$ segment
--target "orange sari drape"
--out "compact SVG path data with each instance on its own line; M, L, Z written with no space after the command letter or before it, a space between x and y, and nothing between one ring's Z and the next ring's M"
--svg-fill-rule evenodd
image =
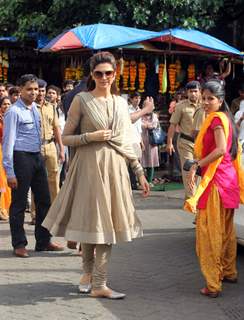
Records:
M3 125L1 121L0 124L0 190L1 194L0 199L0 206L1 214L7 217L8 217L8 213L11 202L11 189L8 187L7 182L7 177L5 171L3 167L2 160L2 144L1 146L2 139L2 135Z
M208 185L213 178L217 168L224 157L220 157L209 165L193 197L185 201L184 210L194 213L196 210L197 204L199 199L206 189ZM199 133L195 142L194 152L196 159L201 160L202 156L203 139L205 135L207 130L211 124L214 117L219 117L223 125L225 135L227 140L229 133L229 121L226 114L222 112L213 112L207 116ZM244 171L241 166L241 146L239 145L237 158L232 162L235 168L237 173L240 190L240 203L244 203Z

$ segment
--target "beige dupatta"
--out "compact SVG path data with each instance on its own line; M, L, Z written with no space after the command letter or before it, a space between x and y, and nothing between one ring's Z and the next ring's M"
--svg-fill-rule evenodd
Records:
M133 149L131 141L133 141L133 133L132 124L129 115L127 103L123 98L113 95L113 113L112 132L112 136L111 140L107 141L112 147L129 160L138 160L136 155ZM108 121L106 116L101 110L101 105L98 104L95 97L91 93L87 92L83 92L80 96L83 102L86 106L85 110L91 121L97 130L104 130L108 129Z

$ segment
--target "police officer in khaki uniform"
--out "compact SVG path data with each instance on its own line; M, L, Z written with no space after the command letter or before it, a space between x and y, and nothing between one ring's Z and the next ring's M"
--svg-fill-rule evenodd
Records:
M61 136L61 132L57 112L54 106L50 103L45 100L47 83L44 80L38 79L39 91L36 101L37 105L38 105L41 118L42 138L42 143L41 152L44 158L47 170L48 176L48 181L50 194L52 203L59 191L59 166L58 162L64 162L65 157L64 152L64 147L62 143ZM59 148L59 154L58 154L55 142L58 144Z
M200 127L200 118L199 120L196 118L201 117L202 119L202 112L196 112L198 108L201 108L201 89L199 81L191 81L186 85L187 95L188 99L183 100L176 104L176 108L171 117L170 122L170 126L168 130L167 143L167 151L171 156L173 151L175 152L173 145L173 139L175 131L177 124L180 128L180 133L177 142L177 148L179 153L181 165L182 177L185 190L185 197L188 198L192 196L192 192L188 186L186 177L187 173L183 169L184 162L188 159L194 160L194 138L192 134L195 129L193 126L194 118L195 114L195 121Z

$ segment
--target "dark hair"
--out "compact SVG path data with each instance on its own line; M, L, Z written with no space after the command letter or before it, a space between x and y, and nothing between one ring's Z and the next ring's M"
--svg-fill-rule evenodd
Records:
M0 110L1 108L3 103L5 99L8 99L10 102L10 98L7 96L0 98Z
M67 80L64 80L62 86L65 87L68 85L74 85L74 80L69 79L65 79Z
M22 75L19 79L18 78L17 85L21 87L26 86L24 85L28 82L38 82L38 78L33 74L26 74Z
M6 90L6 84L5 84L1 82L0 85L1 86L3 86Z
M46 88L47 86L47 82L44 80L39 78L38 80L38 84L39 88Z
M60 95L61 93L61 89L58 87L54 85L49 85L47 88L47 93L49 89L51 89L55 91L56 91L57 95Z
M20 88L18 86L14 86L9 89L9 94L10 96L14 94L19 94L20 92Z
M191 81L186 84L186 90L195 89L199 89L200 91L201 87L200 82L198 81L194 81L196 80L192 81Z
M110 63L114 71L116 71L116 61L114 56L109 52L99 52L95 54L90 58L90 72L92 72L95 68L98 65L104 63ZM87 82L87 87L88 91L91 91L95 89L95 81L93 80L91 75L89 75ZM114 94L118 94L118 91L115 80L113 81L111 88L111 93Z
M130 94L129 95L129 99L133 99L135 97L141 97L141 94L138 92L136 91Z
M238 145L238 134L237 132L235 122L232 113L231 113L227 103L225 100L225 92L224 87L220 81L216 80L210 80L203 85L203 91L205 90L209 90L214 96L223 101L219 111L226 113L228 117L230 120L232 128L232 144L230 152L232 159L234 159L237 157Z

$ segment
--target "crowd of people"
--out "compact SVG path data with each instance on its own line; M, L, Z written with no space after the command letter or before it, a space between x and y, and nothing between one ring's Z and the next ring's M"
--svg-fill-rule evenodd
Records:
M128 96L128 101L118 94L115 80L116 72L116 60L110 52L99 52L91 57L86 67L85 77L75 88L72 80L65 81L62 90L31 74L21 76L16 86L0 84L0 188L1 220L9 220L14 255L25 259L30 255L26 248L28 243L24 228L25 213L28 207L31 212L32 222L35 227L36 251L60 251L64 249L60 244L52 241L52 236L64 237L68 241L67 246L73 249L79 245L83 261L83 274L80 280L79 291L84 294L112 299L123 299L125 294L113 290L107 286L107 272L112 245L122 241L130 241L143 235L141 223L135 212L132 189L141 188L143 197L147 197L154 182L154 168L159 166L159 153L157 144L153 144L150 139L150 131L160 127L152 96L143 99L137 91ZM196 214L196 245L201 269L207 284L200 293L210 297L217 297L222 289L222 281L237 282L236 258L236 242L233 221L234 210L244 198L244 176L240 163L241 146L244 141L244 85L240 85L240 97L234 100L230 109L225 101L224 80L229 70L219 78L208 76L204 83L192 81L177 92L169 107L170 119L166 148L177 171L181 171L185 192L185 209Z

